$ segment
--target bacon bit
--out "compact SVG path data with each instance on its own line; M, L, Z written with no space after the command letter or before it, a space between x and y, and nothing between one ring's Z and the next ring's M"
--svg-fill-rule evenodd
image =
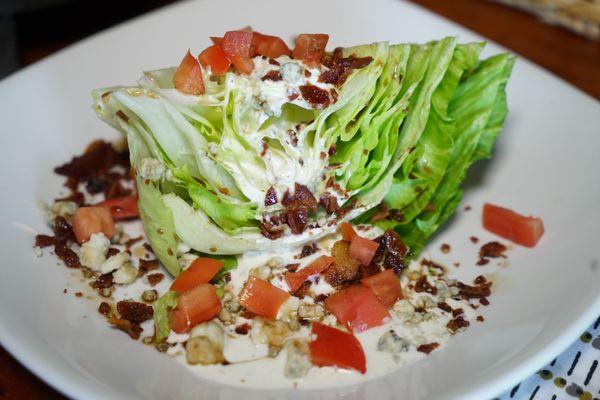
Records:
M331 254L335 260L334 264L329 267L324 273L324 277L327 282L333 286L337 286L346 283L352 282L356 280L361 276L359 275L360 269L360 263L349 255L349 249L350 243L341 239L340 241L334 243L331 249Z
M464 211L469 211L473 208L472 207L468 205L464 207Z
M314 107L318 109L324 109L329 105L331 101L329 93L325 90L313 85L302 85L298 87L304 99Z
M308 280L304 282L303 283L296 291L292 293L293 296L301 299L305 297L309 294L309 290L312 283L310 280Z
M456 317L464 313L464 310L461 308L456 308L458 309L453 309L452 311L453 317Z
M56 240L62 242L71 241L75 241L75 236L71 226L64 218L59 216L55 218L53 227L53 231L55 235Z
M425 344L421 345L417 347L417 351L427 354L430 354L431 352L439 347L439 344L434 342L433 343Z
M374 223L379 221L384 220L390 215L390 211L389 210L385 205L384 203L381 203L377 208L376 212L371 216L371 222Z
M129 169L128 153L117 153L110 143L99 140L90 144L83 155L74 157L70 162L55 168L55 173L76 179L77 180L86 180L97 176L99 172L107 171L115 165L121 165Z
M292 129L286 131L290 139L290 144L292 144L292 146L296 147L298 143L297 132L294 130L290 130Z
M485 284L474 286L467 285L461 282L457 282L456 286L459 290L459 295L465 299L482 298L488 297L491 293L490 287L492 286L492 282L486 282Z
M279 70L272 70L265 74L261 79L263 81L269 80L274 81L281 81L282 79L281 75Z
M77 204L78 208L85 205L85 198L84 194L76 189L68 196L54 199L56 202L61 201L71 201ZM69 180L73 178L71 178L66 179Z
M295 183L295 191L293 196L289 193L289 189L285 191L281 204L286 208L282 216L294 234L301 234L305 229L307 225L309 212L315 212L317 207L317 202L313 195L307 187L301 184Z
M94 281L90 283L90 287L97 289L103 289L112 287L114 283L113 282L113 277L112 273L108 274L105 274L101 275Z
M152 273L154 274L149 274L147 277L149 284L153 287L157 285L159 283L164 279L164 274L160 273Z
M265 196L264 205L266 206L270 206L276 204L278 201L277 194L274 188L271 185L267 191Z
M330 92L331 98L332 96L332 101L333 103L337 102L338 98L338 93L335 89L331 89Z
M428 293L432 295L437 295L437 288L431 285L427 280L426 276L421 276L417 281L415 285L415 291L419 293L422 292Z
M159 263L157 259L149 259L151 260L144 259L140 259L139 261L139 265L138 269L139 273L140 276L150 271L155 270L159 268Z
M483 258L482 258L478 260L476 264L478 266L483 266L489 263L489 259Z
M383 266L386 269L393 269L396 273L400 273L405 266L404 263L404 258L407 252L407 249L399 235L391 229L387 229L384 233L378 240L380 244L378 251L384 259ZM378 253L374 256L377 257Z
M142 240L143 238L143 236L137 236L139 237L132 238L128 240L125 244L125 246L128 250L136 243Z
M154 254L153 250L150 244L148 243L144 243L143 246L149 253Z
M292 263L294 264L289 264L285 266L286 269L291 272L296 272L298 269L300 265L299 263Z
M484 297L479 299L479 303L484 306L488 306L490 303L488 299Z
M107 318L108 323L121 330L125 332L134 340L138 340L143 330L139 324L135 324L125 319L119 318Z
M110 257L119 253L120 253L120 250L118 248L112 247L108 249L107 253L107 257Z
M459 262L455 262L453 263L454 267L458 267L456 268L460 267L460 263Z
M265 157L266 154L268 150L268 146L267 142L263 140L262 145L262 149L260 155L261 157Z
M471 235L470 240L473 244L477 244L479 242L479 238L475 237L476 236L472 236Z
M483 245L480 249L479 256L482 258L486 257L491 258L506 257L503 253L507 250L506 246L496 241L492 241Z
M452 307L445 302L438 302L437 305L437 307L446 312L450 313L454 312L453 311Z
M304 72L304 76L308 78L309 77L313 74L309 71L311 70L305 69Z
M35 237L35 246L38 247L43 248L53 246L55 243L55 238L52 236L41 234L40 234Z
M474 284L477 285L481 285L486 283L487 281L487 279L482 275L478 275L474 280Z
M336 152L336 148L335 144L333 144L329 147L328 151L328 155L330 156L333 156Z
M106 302L101 302L98 308L99 313L106 316L107 315L108 315L110 311L110 307L108 303Z
M244 323L235 327L235 329L234 329L237 334L244 335L248 334L249 331L251 327L248 323Z
M300 96L300 93L296 92L294 92L288 95L288 100L291 101L295 100L296 99Z
M62 260L68 268L80 268L82 267L80 263L78 255L74 251L69 248L65 242L56 243L54 249L56 256Z
M271 58L270 57L268 61L270 65L280 66L280 63L275 59Z
M353 71L353 69L359 69L366 66L372 62L372 57L366 57L358 58L353 54L345 58L343 57L341 48L336 48L333 53L333 54L325 58L323 64L329 68L328 70L323 72L319 77L319 81L321 82L333 84L337 86L341 86Z
M310 245L306 245L302 247L301 252L299 256L299 258L304 258L309 256L315 253L319 250L319 248L316 243L312 242Z
M256 316L256 314L249 310L244 308L242 308L239 315L247 319L254 319Z
M480 315L479 314L476 318L476 320L480 322L484 322L484 317Z
M153 307L145 304L133 301L119 301L117 304L117 310L122 319L126 320L134 324L139 324L153 317L154 313Z
M267 222L264 222L259 225L260 226L261 234L265 237L271 240L275 240L283 236L284 232L282 229L275 229L275 225L272 224Z
M330 192L326 192L320 196L319 201L319 205L321 205L325 210L328 214L330 214L337 213L340 209L339 205L338 205L336 197L329 193Z
M105 199L109 199L122 197L131 195L132 191L128 189L124 188L119 179L115 179L110 185L108 185L104 192L105 194Z
M450 252L451 248L452 247L448 244L445 243L441 245L440 250L442 253L446 254Z
M367 266L364 265L360 265L359 269L360 279L366 278L370 276L374 275L382 271L379 265L373 262Z
M470 325L469 321L465 320L462 316L459 316L454 319L448 322L446 326L449 329L454 333L459 330L459 329L468 327Z
M321 303L325 301L329 296L325 294L318 294L314 299L315 303Z
M78 299L79 298L83 297L83 293L81 292L76 292L75 295Z

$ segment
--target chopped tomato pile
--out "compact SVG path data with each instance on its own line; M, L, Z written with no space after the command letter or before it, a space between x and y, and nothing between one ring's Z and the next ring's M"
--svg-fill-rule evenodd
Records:
M310 65L315 65L321 62L329 37L325 34L298 34L293 52L281 38L256 32L249 29L238 30L226 32L223 37L211 37L212 45L203 50L196 58L188 51L181 62L173 78L174 87L183 93L191 95L202 95L205 91L203 76L203 68L214 75L222 75L229 71L232 65L239 72L243 74L250 74L254 68L254 57L261 56L273 59L285 55L302 61Z

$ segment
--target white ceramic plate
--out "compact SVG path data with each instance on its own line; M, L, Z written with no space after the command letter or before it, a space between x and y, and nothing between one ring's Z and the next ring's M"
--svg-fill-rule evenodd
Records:
M391 399L483 399L492 397L532 373L565 348L600 313L600 245L600 212L597 205L600 198L600 104L521 58L516 65L508 90L510 114L491 161L477 163L465 185L464 203L474 207L470 212L460 211L429 244L430 252L446 241L454 250L441 261L461 261L463 266L456 270L465 279L486 272L495 281L492 305L484 310L485 323L474 325L439 352L383 378L340 388L315 391L270 391L221 385L201 380L177 362L110 329L95 310L97 303L62 294L70 272L51 257L36 259L32 252L33 230L43 230L44 220L35 202L54 198L62 180L52 174L52 168L83 148L86 143L99 136L115 137L108 127L98 121L91 110L89 93L92 88L135 82L143 69L154 69L177 62L188 46L198 51L208 44L208 36L247 25L289 38L296 32L328 32L334 45L347 45L387 39L392 42L423 41L456 34L464 41L482 38L405 2L394 1L371 2L306 0L286 3L279 0L225 2L213 0L184 3L164 9L91 38L26 69L0 83L0 111L2 151L0 225L3 258L0 270L0 341L19 360L54 387L75 398L164 399L179 398L228 399L298 398ZM485 200L542 216L548 231L536 249L512 248L508 268L474 267L476 248L467 239L472 234L489 239L480 227L480 208ZM490 44L487 54L502 50Z

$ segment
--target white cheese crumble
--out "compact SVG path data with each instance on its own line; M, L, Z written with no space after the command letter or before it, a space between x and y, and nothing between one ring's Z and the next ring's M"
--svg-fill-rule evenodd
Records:
M129 262L130 258L128 254L124 252L120 252L110 257L101 265L100 269L103 274L107 274L117 270L121 268L124 264Z
M95 233L97 234L92 234L89 240L81 245L79 258L82 265L96 272L100 272L104 263L106 262L106 254L110 246L110 240L102 233Z
M147 179L153 181L157 181L161 179L165 173L165 169L163 165L157 160L153 158L145 158L142 159L138 168L139 175L144 179Z

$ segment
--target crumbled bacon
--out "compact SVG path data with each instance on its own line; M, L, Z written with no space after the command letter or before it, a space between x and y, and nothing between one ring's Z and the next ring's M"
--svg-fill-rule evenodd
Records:
M260 226L261 234L265 237L271 240L275 240L283 236L284 232L282 229L275 228L275 225L272 224L267 222L264 222L259 225Z
M296 291L292 293L293 296L301 299L308 295L309 294L309 290L312 283L310 280L308 280L304 282L303 283Z
M266 206L270 206L275 204L278 202L276 190L272 187L269 187L265 195L264 205Z
M107 315L108 315L110 311L110 307L108 303L106 302L101 302L98 308L99 313L106 316Z
M431 352L439 347L439 344L435 342L432 343L424 344L417 347L417 351L427 354L430 354Z
M504 253L507 249L506 246L496 241L492 241L485 244L480 248L479 255L482 258L492 258L505 257Z
M487 282L481 285L473 286L467 285L461 282L457 282L456 286L459 290L459 295L465 299L482 298L488 297L491 293L490 287L492 286L492 282Z
M288 225L294 234L301 234L305 229L308 223L308 218L309 212L315 212L317 207L317 202L314 196L306 186L296 183L295 184L295 190L293 195L290 194L289 190L284 193L281 203L285 208L282 217Z
M154 312L153 307L145 304L133 301L119 301L117 304L117 310L122 319L124 319L134 324L139 324L153 317Z
M336 48L332 55L324 58L323 64L329 68L328 70L323 72L319 77L319 81L326 83L333 84L340 87L350 75L354 69L359 69L368 65L373 61L372 57L357 57L353 54L348 57L343 58L342 49L340 48Z
M337 286L341 284L351 282L360 277L360 263L349 255L349 249L350 243L343 240L335 242L331 250L331 254L335 260L333 264L323 273L326 281L333 286Z
M261 79L263 81L269 80L274 81L278 81L282 80L279 70L272 70L265 74Z
M108 318L107 320L110 324L119 329L127 333L133 340L138 340L143 330L140 325L131 322L125 319L119 318Z
M314 107L318 109L323 109L327 107L331 102L330 95L328 91L313 85L300 85L299 88L303 98L310 104Z
M340 210L340 207L335 196L328 192L325 192L320 196L319 201L319 205L321 205L329 215L335 213Z
M446 324L447 328L454 332L458 331L459 329L468 327L470 325L469 321L465 320L463 316L459 316L450 321Z
M243 323L243 324L236 326L235 329L234 329L237 334L244 335L248 334L249 331L251 327L248 323Z
M160 273L152 273L154 274L149 274L147 277L148 281L151 286L154 286L161 282L164 278L164 274Z
M422 292L428 293L432 295L437 295L437 288L429 283L426 276L421 276L417 281L415 284L415 292L419 293Z
M107 171L113 166L118 165L129 167L128 154L124 153L117 153L110 143L99 140L91 144L83 155L74 157L70 162L55 168L55 173L73 178L77 180L85 180L93 178L97 176L98 172Z
M379 221L384 220L390 215L390 211L389 210L385 205L384 203L381 203L377 208L376 212L371 216L371 222L374 223Z
M101 275L94 281L90 283L90 286L96 289L102 289L109 288L113 286L113 277L112 273L108 274L105 274Z
M312 242L309 246L308 244L302 247L301 252L299 256L299 258L304 258L309 256L315 253L319 250L319 248L316 243Z
M53 246L56 242L54 237L48 235L40 234L35 237L35 246L42 248L47 247Z

